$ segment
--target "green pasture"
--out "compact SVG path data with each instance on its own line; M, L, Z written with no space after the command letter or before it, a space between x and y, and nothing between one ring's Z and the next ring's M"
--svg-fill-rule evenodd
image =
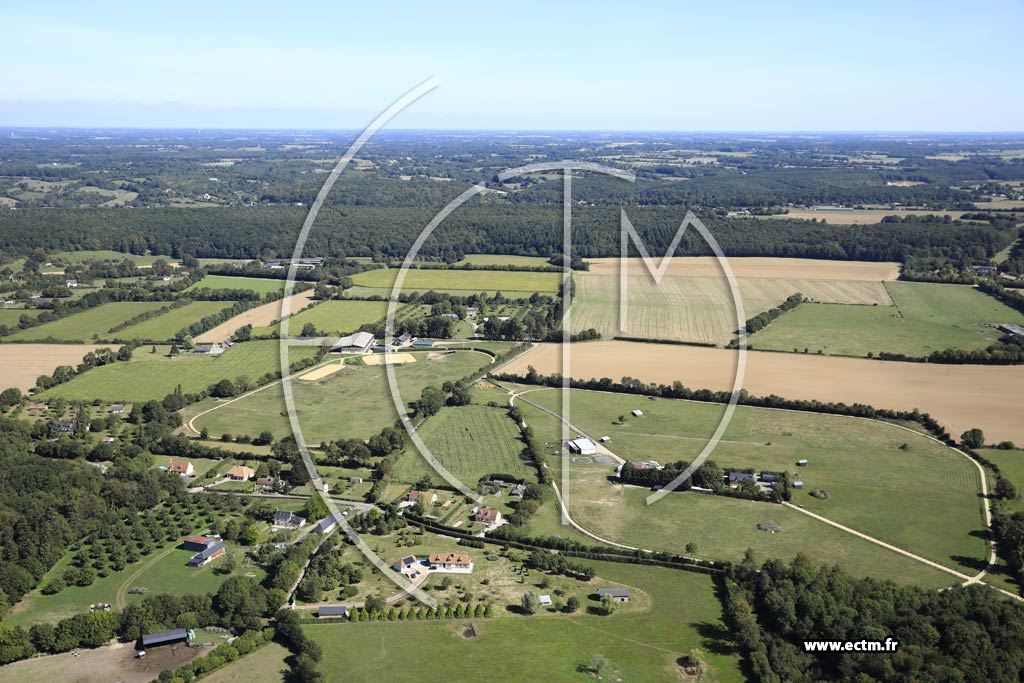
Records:
M254 291L262 295L282 291L286 280L235 276L213 275L207 275L198 282L189 287L186 291L204 288L214 290L249 290Z
M514 292L531 292L556 293L562 277L561 273L554 272L480 271L429 269L410 269L406 273L402 291L448 290L452 289L473 291L494 290ZM395 282L399 269L377 269L353 275L352 280L357 286L391 289Z
M128 338L149 341L165 341L172 340L178 332L208 316L216 314L230 307L229 302L195 301L158 316L119 331L116 336L120 338Z
M24 329L3 339L11 341L38 341L52 338L61 341L79 341L88 342L110 338L125 338L120 332L109 334L109 330L118 325L127 321L140 314L157 310L168 305L168 302L117 302L106 304L47 323L35 327Z

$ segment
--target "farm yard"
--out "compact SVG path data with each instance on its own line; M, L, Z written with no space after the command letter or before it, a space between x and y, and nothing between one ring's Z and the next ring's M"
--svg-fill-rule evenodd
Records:
M573 331L596 329L606 337L619 335L650 339L662 339L724 344L730 340L739 326L729 284L724 277L693 277L667 276L658 285L647 273L628 276L625 298L628 306L625 331L619 330L620 300L620 282L618 277L589 275L577 277L572 316ZM890 304L891 300L882 282L847 280L822 280L779 278L737 278L737 282L744 308L744 320L776 306L798 291L811 300L843 304Z
M279 346L276 341L255 341L235 345L218 356L190 354L169 358L160 354L151 354L142 349L137 349L131 361L114 363L99 367L40 394L42 398L60 397L70 400L94 400L134 402L161 399L180 385L185 393L201 391L223 379L235 380L241 376L253 383L265 374L280 371ZM290 350L292 361L315 356L317 349L310 347L297 347Z
M343 370L315 381L298 380L291 383L299 421L306 441L312 443L344 437L367 438L395 422L397 416L387 383L385 366L365 366L357 361L348 363ZM275 385L201 415L191 424L197 430L205 428L214 436L222 434L257 434L267 429L279 439L292 433L285 407L283 387ZM488 364L491 358L479 352L458 352L450 355L431 353L417 354L418 362L394 366L398 385L404 401L416 400L424 387L457 380ZM193 407L197 414L217 405L211 398Z
M1003 334L991 326L1000 323L1024 324L1024 315L969 286L925 283L891 282L885 284L895 306L841 306L813 303L803 303L748 339L753 348L788 351L808 349L813 353L820 351L827 354L863 356L883 351L923 357L934 351L949 349L980 350L996 342Z
M117 302L109 303L34 327L21 330L9 336L0 338L0 341L39 341L52 339L58 341L84 341L101 340L110 336L121 337L120 333L110 334L109 330L141 314L158 310L168 305L168 302Z
M491 474L507 474L519 479L531 479L531 472L521 455L525 447L520 438L519 429L504 409L473 405L445 409L425 422L419 433L435 458L456 477L470 487L474 487L481 478ZM396 463L392 476L398 480L414 484L426 475L439 484L445 483L414 446L410 445Z
M182 644L153 649L152 654L143 659L136 658L134 643L118 643L98 648L78 651L78 656L72 653L52 655L20 661L0 668L0 683L53 683L57 681L73 681L77 683L107 683L114 680L123 683L150 683L165 669L174 669L209 653L213 649L209 647L190 648Z
M447 270L414 268L407 271L402 291L450 291L457 290L470 293L499 290L505 293L525 292L556 293L563 274L556 272ZM388 296L395 282L399 269L376 269L353 275L352 280L357 286L387 290Z
M753 468L757 471L787 472L804 482L804 490L793 490L793 503L837 522L970 575L983 565L985 542L973 533L983 529L979 475L970 460L932 439L894 425L848 417L739 406L711 458L725 470ZM663 463L696 458L718 425L725 405L663 399L655 401L630 395L575 390L571 394L572 422L591 435L611 435L610 449L619 456L635 461L656 460ZM580 485L571 487L570 507L589 500L593 506L578 518L599 533L599 529L617 532L609 538L630 542L629 514L597 513L603 501L619 500L626 508L632 487L614 487L605 480L613 466L580 468ZM555 390L530 391L524 397L552 410L558 410L561 392ZM558 441L557 426L545 421L543 441ZM685 508L696 495L677 494ZM827 492L824 500L810 494L818 489ZM642 407L643 417L633 417L630 410ZM807 468L796 466L798 459L809 459ZM610 518L624 519L620 528ZM657 545L658 539L652 536L648 542ZM591 520L597 515L609 521Z
M907 363L811 355L749 352L743 387L756 396L780 395L787 398L864 404L882 408L909 410L917 408L932 415L955 436L972 427L981 427L991 441L1010 440L1024 443L1024 427L1018 406L1003 397L1015 394L1024 380L1024 369L1020 366L974 366ZM733 350L615 341L598 341L572 345L570 375L583 379L610 377L617 380L627 376L645 381L670 384L677 379L690 388L705 388L719 391L732 389L738 354ZM561 354L559 345L541 344L502 367L503 372L525 374L532 364L540 374L559 373Z
M50 375L60 365L77 366L87 353L103 348L117 349L109 345L73 344L9 344L0 346L0 365L3 369L0 379L0 390L13 387L26 391L35 386L36 379L42 375Z

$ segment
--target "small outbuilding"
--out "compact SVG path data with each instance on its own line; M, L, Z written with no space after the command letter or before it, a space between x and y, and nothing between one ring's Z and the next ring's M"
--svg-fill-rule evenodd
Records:
M644 414L642 410L638 409L631 410L631 414L635 417L642 417Z
M798 459L796 463L797 466L807 466L809 462L808 459Z
M617 602L628 602L630 599L630 593L629 589L621 588L601 588L596 592L600 599L607 595Z
M597 446L589 439L582 436L578 438L567 442L568 449L573 453L581 455L595 455L597 452Z
M160 632L145 634L140 638L141 647L139 649L144 651L146 648L172 644L188 641L188 630L183 628L179 628Z
M335 617L348 618L348 608L345 606L320 606L316 615L320 618L331 617Z

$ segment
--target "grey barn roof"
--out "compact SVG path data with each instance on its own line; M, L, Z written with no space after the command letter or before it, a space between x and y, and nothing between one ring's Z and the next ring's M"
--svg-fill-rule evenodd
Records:
M208 547L204 550L194 555L191 561L203 561L209 558L216 553L226 548L224 541L220 541Z
M348 610L347 606L322 606L318 608L318 616L322 617L333 616L347 616Z
M342 518L341 513L336 515L330 515L319 522L313 531L316 533L325 533L333 528Z
M188 634L187 630L183 628L179 628L150 634L146 634L142 636L142 644L144 647L160 645L177 641L187 640Z
M619 588L602 588L597 590L597 594L602 597L606 595L614 597L629 597L630 593L629 589Z

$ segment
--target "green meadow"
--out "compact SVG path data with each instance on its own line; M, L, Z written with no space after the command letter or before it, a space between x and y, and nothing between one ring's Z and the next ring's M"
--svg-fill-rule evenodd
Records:
M1002 334L988 325L1000 323L1024 324L1024 315L969 286L925 283L887 282L886 287L896 306L871 306L805 303L785 314L749 338L750 345L758 349L790 351L807 349L812 353L863 356L885 352L921 356L947 349L980 350L994 343Z
M168 302L116 302L106 304L47 323L22 330L3 339L10 341L37 341L51 338L60 341L79 341L86 342L114 337L122 338L121 332L110 334L109 330L143 313L157 310L168 305Z
M527 292L555 293L558 289L562 275L556 272L477 271L469 270L415 269L407 270L402 291L449 290ZM353 275L352 280L357 286L390 289L394 285L399 269L376 269Z
M189 287L186 291L205 288L216 290L249 290L254 291L262 295L283 290L285 285L285 280L219 275L207 275L198 282Z

